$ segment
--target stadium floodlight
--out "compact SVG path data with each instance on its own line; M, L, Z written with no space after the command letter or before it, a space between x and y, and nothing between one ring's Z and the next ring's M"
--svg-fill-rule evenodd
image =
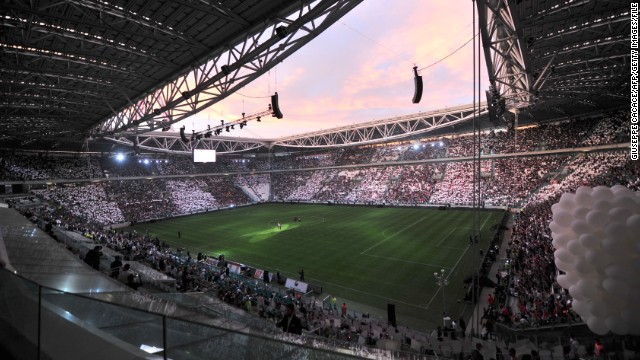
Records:
M144 159L143 162L145 164L149 164L149 159Z
M122 153L117 153L115 159L120 162L124 161L125 157L126 156Z

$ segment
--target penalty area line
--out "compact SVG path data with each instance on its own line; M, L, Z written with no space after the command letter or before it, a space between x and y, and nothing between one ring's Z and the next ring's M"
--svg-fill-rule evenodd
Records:
M457 230L457 227L453 227L448 234L439 241L436 245L436 247L440 247L440 246L443 242L445 240L456 230Z
M427 217L422 217L422 218L407 226L393 234L377 243L371 246L360 253L360 254L364 254L374 248L378 246L387 241L395 236L408 229L422 221Z

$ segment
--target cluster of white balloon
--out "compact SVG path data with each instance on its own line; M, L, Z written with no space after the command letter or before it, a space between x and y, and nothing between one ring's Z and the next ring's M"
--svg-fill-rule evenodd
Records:
M557 204L552 205L553 220L549 226L552 232L555 263L558 268L566 273L558 276L557 281L563 288L568 289L573 299L572 307L594 333L601 335L609 333L640 335L640 194L620 185L611 188L603 186L594 187L579 187L575 193L564 193Z

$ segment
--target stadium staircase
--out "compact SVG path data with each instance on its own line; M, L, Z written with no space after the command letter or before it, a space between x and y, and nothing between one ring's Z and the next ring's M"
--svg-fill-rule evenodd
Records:
M234 181L234 184L244 192L252 201L253 202L260 202L260 198L256 191L255 191L245 179L240 176L242 180L238 180Z

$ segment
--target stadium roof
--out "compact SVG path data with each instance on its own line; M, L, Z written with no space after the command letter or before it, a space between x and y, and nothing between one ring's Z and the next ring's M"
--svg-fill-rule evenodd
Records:
M205 138L197 143L181 141L179 134L150 131L161 129L219 101L259 76L307 43L359 4L363 0L330 0L308 1L276 0L212 1L208 0L158 1L43 0L32 2L9 0L1 3L0 60L0 140L4 147L46 150L81 150L108 151L111 145L117 143L176 153L187 152L194 146L217 149L224 152L244 151L272 145L304 147L335 146L373 142L413 135L468 120L470 113L458 108L383 120L357 126L272 140ZM489 2L478 0L484 49L491 82L506 100L508 109L518 109L520 122L538 121L611 110L628 105L630 93L630 17L628 1L576 1L502 0Z

